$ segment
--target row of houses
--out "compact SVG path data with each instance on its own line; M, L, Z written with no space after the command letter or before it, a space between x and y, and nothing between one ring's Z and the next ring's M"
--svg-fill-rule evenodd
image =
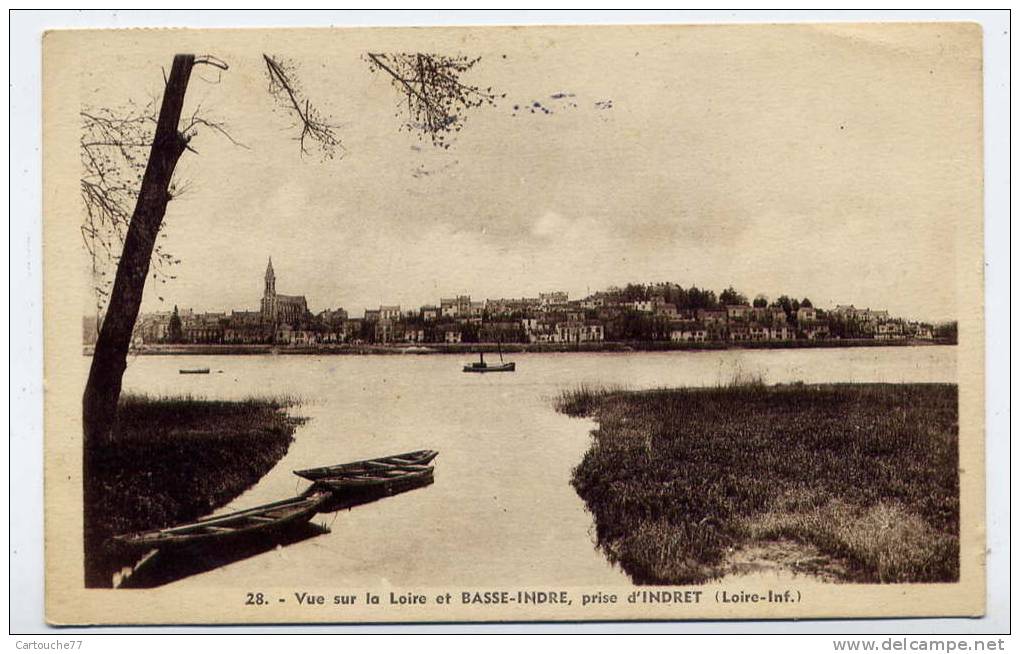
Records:
M754 306L744 303L685 310L656 296L627 302L610 293L596 293L579 300L570 300L567 293L555 291L533 297L474 300L468 294L440 299L439 303L406 310L399 305L382 305L377 309L366 309L361 318L351 318L343 308L325 310L315 315L306 309L286 314L284 321L263 310L199 313L188 309L142 314L135 328L134 345L157 343L287 344L300 345L354 343L457 343L474 342L585 343L612 340L669 340L674 342L815 340L831 338L872 338L880 340L933 339L932 326L892 319L885 310L858 309L848 304L825 311L807 305L788 310L777 304ZM86 342L94 341L99 322L85 321Z
M694 316L673 321L670 332L670 340L682 342L727 341L785 341L799 339L815 340L846 337L842 334L834 334L833 321L851 320L859 323L853 336L881 340L934 340L934 332L931 325L890 319L886 311L863 311L834 316L809 307L799 307L792 322L779 307L751 307L734 305L718 310L695 311Z

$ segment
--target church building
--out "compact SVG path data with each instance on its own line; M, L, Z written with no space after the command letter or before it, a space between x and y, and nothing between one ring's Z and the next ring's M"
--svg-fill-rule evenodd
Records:
M264 325L293 324L306 318L308 314L307 302L305 296L296 296L280 295L276 293L276 280L270 256L265 275L265 282L264 295L261 301L261 316Z

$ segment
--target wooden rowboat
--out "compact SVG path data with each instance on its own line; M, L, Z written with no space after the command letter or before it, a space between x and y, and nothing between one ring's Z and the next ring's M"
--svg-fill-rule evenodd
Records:
M439 453L434 450L420 450L400 454L336 465L294 471L294 474L313 481L321 479L363 475L385 471L397 471L412 472L419 471L427 466Z
M211 517L188 524L167 528L114 536L114 541L126 546L152 548L170 548L205 544L260 534L274 533L288 526L307 522L330 496L329 492L320 491L224 515Z
M330 491L343 493L365 491L389 493L427 485L434 481L433 473L434 469L430 466L422 466L421 469L407 470L383 470L375 472L350 473L335 477L329 477L316 480L316 486Z

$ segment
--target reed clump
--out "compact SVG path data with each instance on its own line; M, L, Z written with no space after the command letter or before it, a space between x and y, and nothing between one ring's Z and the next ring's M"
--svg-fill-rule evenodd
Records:
M842 580L860 582L952 582L959 577L959 507L957 386L940 384L856 384L767 386L758 382L715 388L626 391L587 388L563 393L556 406L569 415L594 417L598 422L591 447L573 473L572 483L594 516L598 543L637 583L666 584L700 583L725 574L727 552L757 542L783 540L809 545L841 563Z
M558 411L574 417L590 416L601 401L609 394L621 392L622 388L615 386L594 385L585 383L573 388L561 391L556 397L554 403Z

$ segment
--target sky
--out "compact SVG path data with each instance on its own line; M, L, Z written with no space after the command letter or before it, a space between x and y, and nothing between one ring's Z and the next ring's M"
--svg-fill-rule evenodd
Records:
M718 290L731 285L748 295L809 297L819 308L842 304L889 309L894 315L935 321L956 318L960 240L981 227L980 30L966 25L891 25L524 28L192 32L146 31L111 33L81 55L81 102L113 107L158 93L174 51L210 52L231 64L228 72L196 69L188 89L186 112L201 104L203 114L226 123L240 147L208 130L198 132L176 173L188 190L170 203L165 220L165 248L183 261L171 271L177 278L148 284L142 311L189 307L205 311L257 308L267 261L271 255L280 293L305 295L312 311L344 306L353 316L384 303L415 307L459 293L481 298L535 296L541 291L564 290L574 297L628 282L668 281ZM428 52L482 57L464 79L506 94L495 106L472 109L450 149L440 150L405 129L400 96L384 75L371 72L362 55L367 52ZM336 125L345 153L331 162L300 154L291 119L267 96L262 51L293 61L303 91Z

